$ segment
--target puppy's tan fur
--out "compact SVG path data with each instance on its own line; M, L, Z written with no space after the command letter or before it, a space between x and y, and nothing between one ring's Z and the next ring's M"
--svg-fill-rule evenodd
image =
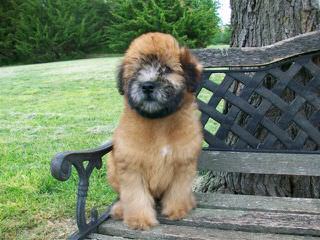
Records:
M114 132L113 141L114 146L108 162L108 179L113 188L120 194L120 200L113 206L112 213L113 217L123 220L130 227L136 229L146 229L157 224L156 215L154 208L155 200L161 200L162 213L171 219L181 219L196 205L191 188L196 172L197 159L201 149L202 135L202 129L196 112L197 108L194 95L186 87L183 93L183 99L181 107L171 115L162 118L150 119L141 116L129 106L126 94L124 108L118 127ZM186 48L180 48L176 40L170 35L159 33L149 33L141 36L133 41L126 53L123 62L123 87L125 93L128 83L139 69L142 59L146 56L152 54L157 56L160 61L170 67L173 72L170 76L170 81L178 85L185 84L184 69L184 64L193 64L197 82L200 78L201 66Z

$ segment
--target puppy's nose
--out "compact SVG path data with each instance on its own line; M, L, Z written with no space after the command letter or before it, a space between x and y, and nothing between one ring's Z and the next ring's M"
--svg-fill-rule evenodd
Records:
M150 81L146 82L144 82L141 87L142 87L142 89L143 93L148 94L152 93L153 92L155 87L155 83Z

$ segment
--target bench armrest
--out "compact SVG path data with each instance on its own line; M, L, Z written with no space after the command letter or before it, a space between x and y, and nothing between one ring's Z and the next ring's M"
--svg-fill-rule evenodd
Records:
M87 222L86 217L86 202L87 194L89 186L89 179L94 168L100 169L102 166L102 157L106 154L112 150L112 142L110 141L105 144L97 148L89 150L79 151L69 151L56 154L53 158L51 162L51 173L53 177L60 181L65 181L69 179L71 175L72 166L74 166L77 171L79 177L77 199L76 216L78 231L69 238L72 239L81 239L88 234L95 231L98 225L108 218L109 218L109 211L103 214L99 218L97 209L91 209L91 218L89 222ZM87 165L83 164L88 161Z
M88 150L76 151L68 151L56 154L51 161L51 173L53 177L60 181L64 181L68 180L71 174L71 166L73 165L77 168L79 168L79 164L82 164L84 161L95 162L94 166L99 170L102 166L102 162L101 158L106 154L112 150L112 142L108 140L108 142L96 148Z

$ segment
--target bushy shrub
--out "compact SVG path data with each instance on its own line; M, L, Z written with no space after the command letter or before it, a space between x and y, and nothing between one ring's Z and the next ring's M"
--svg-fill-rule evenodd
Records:
M176 37L180 43L192 48L199 47L206 47L211 41L213 36L218 30L219 19L217 15L217 4L211 0L151 0L147 1L143 0L124 0L120 1L115 1L112 10L112 24L107 28L108 47L111 52L123 52L128 46L133 39L143 33L154 31L169 33Z
M19 7L18 15L16 21L16 31L13 38L16 53L20 61L27 62L46 62L56 60L67 59L77 57L83 54L88 53L105 46L105 28L108 24L109 5L103 0L74 0L70 1L62 0L25 0Z
M211 43L215 33L219 31L218 26L219 20L217 12L217 3L213 0L93 0L0 0L0 65L16 62L33 63L77 58L89 53L99 52L122 53L133 39L143 33L154 31L169 33L175 36L180 43L192 48L199 47L205 47Z
M0 65L7 64L11 63L17 60L17 55L15 50L14 37L16 30L16 24L17 10L22 2L22 0L7 0L5 1L1 1L0 8Z

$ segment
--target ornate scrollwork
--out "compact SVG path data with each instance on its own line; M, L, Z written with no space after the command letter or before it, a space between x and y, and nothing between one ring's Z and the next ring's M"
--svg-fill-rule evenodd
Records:
M99 170L102 166L102 156L111 151L112 149L112 142L108 142L100 147L95 149L84 151L71 151L67 152L59 153L52 159L51 164L51 173L57 180L61 181L65 181L69 179L71 175L72 166L74 166L77 171L79 177L77 199L76 217L77 219L78 232L71 236L71 239L79 239L82 237L95 230L96 227L109 216L108 212L99 217L98 216L98 211L95 209L91 209L90 221L87 223L86 214L86 202L87 194L89 186L89 180L92 173L95 168ZM87 166L85 166L85 162L88 162Z

